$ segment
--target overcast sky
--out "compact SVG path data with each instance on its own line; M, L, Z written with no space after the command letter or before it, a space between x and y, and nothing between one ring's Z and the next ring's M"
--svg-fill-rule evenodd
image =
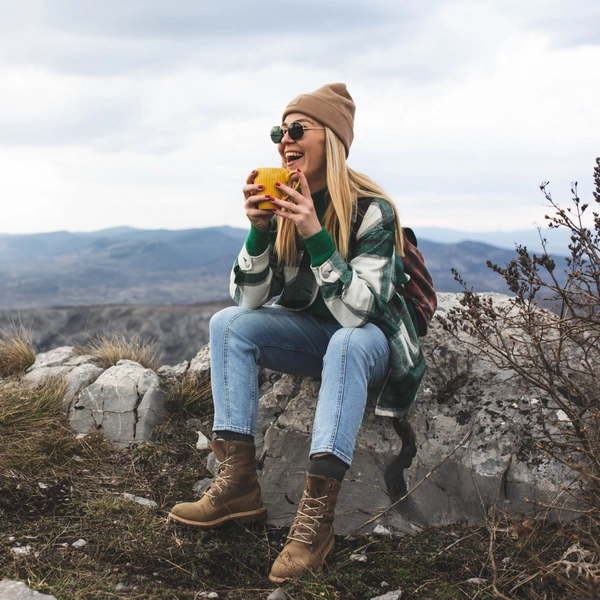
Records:
M267 133L291 98L330 82L345 81L357 105L355 137L348 164L379 182L396 201L404 224L470 230L527 229L542 222L546 209L538 185L548 179L555 199L567 205L570 181L578 180L582 197L591 197L594 160L600 153L600 2L596 0L305 0L301 2L226 0L0 0L0 232L88 231L117 226L180 229L218 225L247 226L240 189L247 174L257 166L279 166L279 157Z

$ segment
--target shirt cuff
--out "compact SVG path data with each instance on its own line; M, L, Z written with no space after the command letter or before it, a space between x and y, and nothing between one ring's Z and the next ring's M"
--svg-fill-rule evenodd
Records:
M318 267L331 257L331 256L335 251L335 245L329 233L323 228L321 231L305 239L304 242L311 259L311 267Z
M260 256L268 249L269 243L269 230L263 231L258 229L251 225L251 227L245 242L246 249L249 255L255 257Z

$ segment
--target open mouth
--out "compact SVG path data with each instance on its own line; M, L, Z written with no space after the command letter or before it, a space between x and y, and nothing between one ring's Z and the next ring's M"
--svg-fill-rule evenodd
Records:
M303 153L293 152L287 152L285 155L286 164L289 168L290 167L297 161L303 157Z

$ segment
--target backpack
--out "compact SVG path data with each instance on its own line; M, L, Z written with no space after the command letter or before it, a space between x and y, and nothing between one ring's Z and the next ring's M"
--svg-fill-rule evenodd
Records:
M417 239L412 229L408 228L402 228L404 245L404 257L396 256L396 271L397 293L410 302L414 311L417 328L419 336L425 336L437 306L437 297L435 292L432 278L426 267L423 255L417 247ZM353 225L351 247L356 242L356 236L366 212L373 199L369 198L359 198L357 218Z

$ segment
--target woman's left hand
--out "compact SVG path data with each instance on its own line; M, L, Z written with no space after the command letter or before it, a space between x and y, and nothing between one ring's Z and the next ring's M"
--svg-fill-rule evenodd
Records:
M321 231L322 226L316 213L309 186L305 176L300 170L297 170L298 178L302 192L301 194L285 184L281 183L277 186L280 189L288 196L288 200L283 200L272 197L271 202L277 207L272 211L277 215L294 222L297 228L299 235L304 239L309 237Z

